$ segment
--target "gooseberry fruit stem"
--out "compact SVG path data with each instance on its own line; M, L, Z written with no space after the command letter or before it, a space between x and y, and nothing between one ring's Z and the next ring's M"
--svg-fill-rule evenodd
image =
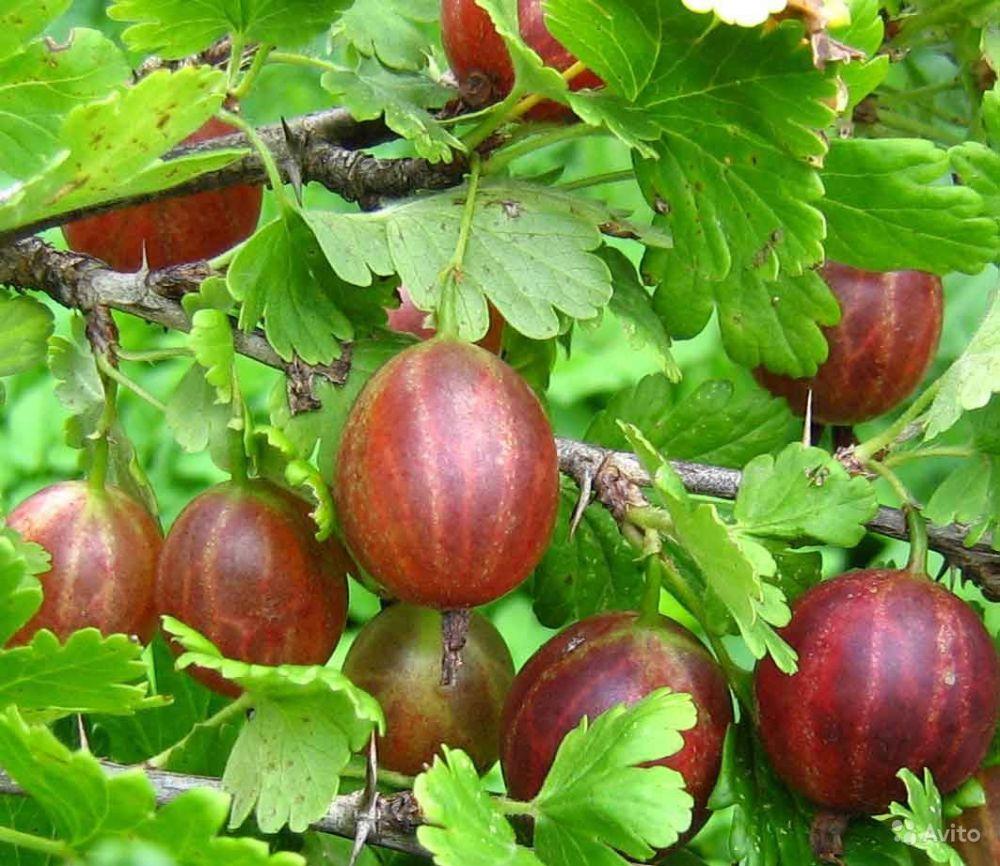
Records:
M286 212L293 207L287 197L279 169L273 155L258 133L256 129L239 115L225 109L220 109L216 116L221 120L239 129L247 138L260 157L265 168L272 191L282 211Z
M892 446L910 425L916 421L932 404L940 389L942 380L938 379L927 388L896 421L879 434L857 446L854 453L857 459L864 463L870 462L876 454Z
M866 465L890 485L901 501L906 516L911 547L907 570L918 576L927 577L927 561L929 546L926 522L920 513L919 506L899 477L885 465L877 461L869 461Z

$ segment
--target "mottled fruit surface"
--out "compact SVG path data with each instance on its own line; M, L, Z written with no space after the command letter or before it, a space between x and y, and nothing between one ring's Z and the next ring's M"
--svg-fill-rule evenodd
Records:
M967 866L996 866L1000 861L1000 767L992 767L981 772L976 776L983 788L986 799L985 805L965 811L951 823L946 841L955 848L964 859Z
M145 507L112 485L96 491L85 482L73 481L48 486L20 504L9 516L8 525L27 539L44 547L51 555L51 569L40 577L44 595L42 606L32 619L9 641L14 645L28 641L36 631L45 627L63 639L80 628L94 626L104 634L121 633L138 636L145 642L155 627L153 596L157 563L163 541L159 526Z
M720 769L722 748L727 728L733 720L732 703L726 679L711 655L689 631L663 616L651 625L639 624L636 613L600 613L579 622L552 638L530 659L518 675L506 701L502 724L501 763L511 798L528 801L539 791L563 738L586 716L592 720L617 704L631 705L662 686L691 695L697 710L697 726L683 733L684 745L680 752L656 762L679 771L696 803L689 837L707 820L707 803Z
M940 585L905 571L871 570L846 574L816 586L796 602L791 623L781 634L799 655L799 671L793 676L784 675L768 658L757 667L756 684L761 738L778 773L791 786L820 806L843 812L878 813L906 794L896 774L905 766L919 775L929 767L941 791L950 792L971 776L985 756L997 721L1000 670L996 650L980 619L969 606Z
M263 191L261 187L244 185L187 195L120 209L75 221L63 227L68 245L74 250L99 258L118 271L138 271L142 265L144 249L148 266L153 269L213 258L244 240L254 232L260 215ZM233 127L213 118L183 142L189 144L226 135L238 131Z
M416 307L409 293L402 285L398 290L401 306L387 311L389 328L400 333L409 333L423 340L429 339L435 335L435 329L424 326L428 314ZM499 356L502 346L504 320L498 311L490 304L490 323L488 333L476 344Z
M825 329L830 355L813 378L797 379L777 375L759 367L755 376L772 394L786 398L794 411L803 416L810 390L813 396L813 419L823 423L849 426L884 414L905 400L922 381L937 349L942 327L943 299L941 280L933 275L916 271L876 273L828 262L821 273L840 303L843 315L838 325Z
M349 558L335 539L320 543L306 503L291 493L263 480L223 483L196 497L182 512L167 535L158 571L156 600L159 613L171 615L205 635L228 658L265 665L292 664L324 664L330 657L345 627L347 600L346 575L352 568ZM235 688L212 672L194 669L193 673L208 686L224 694L235 694Z
M558 507L557 457L550 425L536 396L514 370L489 352L470 344L438 338L406 349L383 366L365 386L346 422L339 455L334 493L345 539L361 565L397 599L443 610L480 605L497 598L519 585L535 567L549 543Z
M504 98L514 85L514 74L509 53L487 13L472 0L442 0L441 16L442 36L447 57L458 80L464 99L476 108ZM521 36L525 43L539 54L545 64L562 72L574 64L577 59L552 36L545 24L542 0L518 0L519 27ZM526 116L533 120L559 120L573 117L572 112L565 106L547 100L533 109ZM603 87L601 79L588 70L574 77L570 84L573 90Z
M514 664L502 636L488 620L477 614L472 615L467 643L461 653L462 661L452 685L441 686L442 636L442 616L438 611L395 603L363 627L352 645L343 666L344 674L378 700L386 714L387 732L379 741L379 765L409 775L416 775L431 763L443 743L466 751L482 774L497 761L501 710L514 676Z

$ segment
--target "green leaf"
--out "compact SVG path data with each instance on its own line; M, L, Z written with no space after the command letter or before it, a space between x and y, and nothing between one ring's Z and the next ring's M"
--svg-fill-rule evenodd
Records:
M414 792L426 822L417 831L418 842L431 852L437 866L543 866L543 862L529 849L517 845L514 830L493 803L469 757L462 751L442 746L443 758L436 755L430 769L418 776L414 785Z
M999 541L997 531L1000 526L1000 437L996 434L1000 426L1000 398L994 397L985 408L969 413L968 418L973 431L973 440L978 454L962 460L938 486L925 507L924 514L929 520L940 525L955 523L967 526L966 543L971 544L991 536Z
M230 407L219 403L217 390L207 381L203 368L196 362L190 367L177 386L166 405L165 420L179 445L188 452L195 453L210 449L214 460L221 466L227 465L226 449L232 412Z
M130 770L111 778L107 777L96 759L84 752L71 753L46 727L28 726L13 707L0 712L0 765L45 810L61 838L76 846L90 842L102 834L126 832L135 828L152 812L155 804L153 788L141 770Z
M772 398L760 388L736 385L726 380L709 380L678 401L668 380L662 375L654 374L644 378L637 385L614 395L594 418L584 438L588 441L618 450L626 450L629 444L617 422L621 420L637 427L654 447L671 459L690 460L740 469L757 455L775 452L799 434L800 424L791 414L784 402Z
M664 372L671 381L680 381L681 372L671 352L671 339L655 310L649 292L642 284L632 263L616 248L605 246L600 251L601 256L608 266L611 273L614 293L610 302L610 309L621 322L631 345L639 349L649 346L659 353L663 360Z
M877 53L883 44L885 33L885 24L881 14L881 6L878 0L852 0L849 4L851 19L849 23L831 29L830 36L869 55L871 59L838 64L837 74L848 90L849 96L845 111L850 111L879 86L889 74L890 56Z
M25 541L13 530L0 524L0 645L4 644L31 618L41 605L43 596L40 582L36 577L50 569L50 555L40 545Z
M493 304L512 328L533 339L548 339L564 331L559 312L577 319L591 319L610 302L612 291L608 266L595 254L601 245L600 225L621 216L604 206L575 195L529 184L503 180L484 182L480 188L458 289L457 322L461 337L476 341L486 334L489 323L487 300ZM346 215L318 212L308 216L333 266L342 277L358 285L366 285L365 265L377 274L398 273L418 308L432 313L440 306L443 273L449 267L457 245L467 190L463 189L413 199L372 214ZM647 243L669 243L662 233L637 228Z
M788 674L796 671L796 653L773 629L787 625L791 616L785 597L778 587L763 580L762 566L766 564L771 572L776 568L772 557L762 548L750 545L721 519L714 505L697 502L685 493L682 482L636 427L625 426L630 443L653 477L656 489L673 522L673 538L701 575L707 588L706 602L712 613L732 620L753 656L759 659L769 653L779 668Z
M235 349L232 328L228 314L235 302L227 289L225 280L220 277L211 277L202 283L198 293L185 295L182 302L192 324L188 342L198 364L205 368L205 380L216 388L218 403L231 403L233 396Z
M993 218L1000 227L1000 153L977 142L966 142L949 150L950 165L961 182L979 194L984 202L984 214Z
M898 775L906 787L908 798L907 804L891 803L887 815L879 816L879 820L890 822L895 837L906 845L925 852L933 863L946 864L950 866L963 866L964 862L957 852L945 842L944 820L941 796L935 784L929 769L925 769L923 782L908 769L902 769Z
M727 353L737 362L750 368L762 365L775 372L797 377L814 375L829 353L821 327L835 325L840 319L840 307L830 288L817 272L810 271L796 277L783 276L773 281L765 281L757 271L745 271L714 285L721 333Z
M54 325L52 314L48 307L30 298L22 296L8 296L0 289L0 376L10 376L36 367L45 361L47 353L47 342L52 333Z
M0 826L9 828L43 838L55 838L56 834L51 822L35 801L27 797L15 795L1 795L0 800ZM0 843L0 862L12 864L12 866L56 866L63 861L59 858L38 852L34 852L5 843Z
M541 623L548 628L560 628L566 624L605 610L629 610L637 608L642 597L643 573L630 546L624 539L614 520L603 506L595 505L587 508L574 535L570 537L570 522L581 492L568 482L562 486L559 515L551 543L535 571L531 587L535 613Z
M376 119L383 115L387 126L404 138L413 142L418 154L433 162L449 162L453 157L453 150L460 152L465 150L464 145L429 113L428 108L440 108L455 96L454 92L442 86L425 74L387 70L375 59L360 57L354 67L326 72L322 78L322 84L355 119L362 121Z
M105 99L78 106L68 113L59 134L59 151L43 170L0 200L0 231L111 199L166 188L201 173L224 166L242 154L237 150L216 152L164 163L156 159L198 128L220 108L225 94L225 77L220 71L199 65L172 72L159 69L132 87L115 92Z
M70 7L72 0L1 0L0 5L0 59L7 57L35 37L41 35L52 21L61 15Z
M171 749L169 761L163 768L175 772L204 776L221 776L229 753L235 740L241 721L206 727L199 724L226 706L228 700L216 695L187 674L176 670L174 653L170 650L161 634L157 633L147 649L150 680L155 694L170 697L170 703L128 716L91 715L93 726L91 741L94 750L118 763L127 764L141 763L175 745L190 734L183 746Z
M656 850L671 846L690 825L694 799L685 791L683 777L675 770L661 766L643 767L639 765L673 755L684 746L681 733L695 726L697 712L689 695L658 689L628 708L620 705L602 714L590 725L586 718L564 738L544 783L535 800L535 846L540 859L551 866L570 866L577 863L618 864L621 860L614 848L633 858L647 860Z
M950 183L949 153L927 141L915 139L838 139L831 143L823 175L826 197L820 204L828 222L827 254L831 259L861 268L878 271L916 269L941 274L956 271L973 274L998 257L1000 245L996 221L984 215L984 199L973 189Z
M356 325L373 327L384 323L388 293L372 289L362 292L344 282L330 264L310 225L316 215L308 217L297 209L286 209L282 215L258 231L238 252L228 271L228 287L233 296L243 302L239 325L245 330L252 330L263 316L268 339L280 356L289 362L295 354L310 364L327 363L341 356L341 342L354 339Z
M994 293L993 301L985 319L961 356L942 377L939 391L927 416L926 439L932 439L952 427L959 419L963 413L984 407L989 403L993 393L1000 391L1000 289Z
M34 41L0 63L0 114L4 119L4 145L0 150L0 171L15 178L24 179L41 170L61 148L60 129L71 108L105 96L128 81L130 70L121 51L109 38L94 30L78 29L72 31L67 44L57 45L50 41ZM0 57L4 38L0 35Z
M73 338L54 336L49 341L48 361L50 370L55 381L55 392L60 402L71 416L67 423L67 440L72 447L83 448L86 441L97 429L104 408L105 394L94 357L84 337L82 320L78 317L73 320Z
M144 663L139 659L143 648L124 635L102 636L97 629L87 628L71 634L63 643L50 631L42 630L35 634L30 644L0 651L0 707L15 704L23 711L42 711L62 714L90 712L127 714L161 703L158 699L148 697Z
M433 39L434 25L439 20L440 8L439 0L355 0L351 8L344 12L335 28L335 33L341 35L358 51L367 56L375 56L385 65L395 69L416 70L426 66Z
M224 0L202 0L194 5L188 0L117 0L107 10L108 17L116 21L137 22L124 31L125 44L133 51L159 54L168 59L178 59L201 51L226 34L242 37L242 42L256 42L286 46L298 45L327 30L345 8L350 5L350 0L240 0L239 4Z
M323 815L339 789L339 774L354 753L364 746L375 729L384 730L384 718L378 703L337 671L329 668L286 665L273 668L225 659L207 639L170 617L164 617L164 628L187 650L176 662L181 669L191 665L214 670L249 693L255 713L242 728L227 763L222 785L234 796L230 827L239 827L256 807L256 821L263 833L275 833L287 824L293 832L301 832Z
M811 814L777 777L767 760L748 723L744 722L730 728L725 743L719 780L708 805L715 812L732 809L727 841L728 853L723 859L747 866L819 866L811 850L809 835ZM852 859L847 861L853 866L861 866Z
M851 476L840 462L822 449L791 443L776 458L769 455L758 456L745 467L734 511L738 530L748 534L793 541L808 538L819 542L848 548L856 546L865 535L865 523L874 517L879 505L873 487L865 478Z

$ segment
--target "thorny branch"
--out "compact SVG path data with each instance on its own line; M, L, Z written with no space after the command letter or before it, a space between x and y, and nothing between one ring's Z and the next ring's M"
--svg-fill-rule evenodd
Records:
M138 274L123 274L108 270L102 263L83 255L57 251L35 237L0 249L0 282L20 290L41 290L63 306L89 311L101 306L125 312L171 329L187 331L191 325L179 300L185 292L195 291L210 271L205 262ZM620 518L627 506L648 504L641 490L652 482L634 455L566 439L557 439L561 472L575 480L588 499L591 494ZM317 407L311 384L318 377L343 385L350 370L350 345L345 345L341 360L319 368L293 360L290 364L279 357L259 329L246 333L234 328L237 351L287 374L293 411L307 411ZM938 526L929 526L929 544L982 589L989 599L1000 600L1000 552L985 544L965 546L966 528L960 525ZM673 466L690 492L722 499L734 500L742 478L738 470L674 460ZM882 507L867 527L872 533L903 540L909 538L904 514L897 509Z

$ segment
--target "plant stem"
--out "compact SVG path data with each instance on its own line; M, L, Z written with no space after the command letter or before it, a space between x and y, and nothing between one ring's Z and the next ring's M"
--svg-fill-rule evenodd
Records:
M270 52L269 61L302 67L318 69L324 71L339 71L340 67L329 61L318 58L296 53L277 51Z
M153 768L164 769L175 752L189 743L199 729L220 727L234 718L246 712L252 705L252 699L249 693L245 693L209 718L197 724L186 736L163 751L147 760L146 765Z
M459 335L457 315L457 293L475 217L476 203L482 166L478 154L473 153L470 158L470 170L467 195L463 211L459 234L454 254L442 275L442 287L441 300L437 310L436 321L438 336L448 339L456 339Z
M941 385L941 378L927 388L899 418L883 431L855 448L855 456L863 463L870 461L873 457L881 451L892 446L900 435L929 407L937 395Z
M497 808L505 815L533 815L536 811L533 803L514 800L506 797L496 797L493 801Z
M488 161L484 169L487 174L496 174L516 159L552 145L587 136L599 134L601 130L582 124L574 124L560 127L541 134L536 135L500 150Z
M878 116L880 123L887 128L918 137L950 145L960 144L966 139L946 129L886 109L879 109Z
M166 407L163 403L133 380L114 367L103 358L98 358L98 366L101 373L125 388L161 412L165 411Z
M152 363L184 357L190 357L192 353L188 347L172 347L155 350L132 352L120 349L115 352L117 356L121 361L141 363Z
M877 461L869 461L865 465L876 473L889 484L900 499L906 516L909 533L910 553L907 569L915 574L927 576L928 536L926 523L919 512L919 505L898 476L884 464Z
M377 780L384 785L402 790L407 789L412 789L415 778L404 774L389 770L377 769ZM353 757L351 762L341 770L340 777L345 778L367 780L367 765Z
M548 98L537 93L518 100L513 92L508 98L498 105L495 111L485 118L483 122L464 137L463 142L470 151L474 150L501 126L519 118ZM571 66L560 75L568 82L586 69L585 65L578 61Z
M647 558L646 569L646 580L637 622L641 625L651 625L657 622L660 616L659 607L662 586L663 568L659 556L651 555Z
M4 826L0 826L0 842L16 847L37 852L51 856L59 857L67 860L75 856L73 849L66 843L61 840L48 838L26 833Z
M251 143L258 154L264 166L272 189L282 210L291 209L291 205L285 193L283 182L273 155L258 133L256 129L239 115L223 109L218 112L219 118L241 130Z
M263 44L258 47L255 53L251 65L235 89L231 91L231 95L237 100L243 99L250 90L255 82L273 49L274 45Z
M563 191L571 191L588 188L601 185L625 182L635 179L635 172L631 169L626 170L616 171L579 179L574 181L559 184L555 187Z
M227 268L236 256L246 245L246 241L242 241L214 258L208 261L209 267L214 271L221 271Z
M952 447L947 446L918 449L912 451L899 453L888 456L883 462L887 467L893 467L917 460L931 458L947 457L958 458L969 458L975 456L978 452L971 448L958 446Z
M230 55L227 73L228 85L228 89L232 90L236 83L242 63L242 56L245 43L244 38L239 35L233 35L231 42Z
M114 379L110 378L101 371L100 378L104 391L104 405L101 416L98 422L98 437L94 442L92 459L88 480L91 491L102 492L106 486L110 447L108 435L117 417L117 384ZM107 366L112 367L105 358L100 358ZM99 371L101 366L99 361Z

